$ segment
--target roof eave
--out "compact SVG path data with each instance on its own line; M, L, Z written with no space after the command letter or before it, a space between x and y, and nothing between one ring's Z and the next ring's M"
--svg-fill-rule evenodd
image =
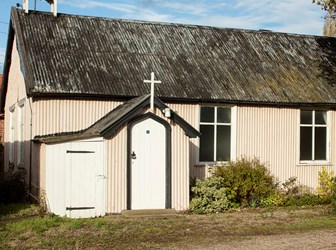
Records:
M182 98L164 97L158 96L158 98L164 102L181 103L205 103L237 105L256 106L280 107L297 108L303 107L332 108L336 108L336 101L334 102L287 102L281 101L277 102L267 101L257 101L238 100L216 99L194 98ZM123 100L123 101L132 99L137 97L130 95L105 95L93 93L53 93L39 92L35 91L31 92L31 96L35 98L40 98L71 99L76 99L115 100Z

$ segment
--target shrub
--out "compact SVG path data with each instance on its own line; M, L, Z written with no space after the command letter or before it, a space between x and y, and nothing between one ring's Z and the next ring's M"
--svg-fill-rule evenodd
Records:
M5 174L4 178L0 183L0 203L7 204L12 203L25 202L27 199L27 191L25 179L25 173L21 171L18 171L14 172L9 172Z
M331 198L331 202L330 202L332 206L334 212L336 213L336 177L333 177L332 180L332 191Z
M318 179L319 185L316 191L318 192L316 193L322 197L331 197L331 196L333 192L333 183L334 173L332 170L329 174L326 170L325 167L323 167L321 172L318 173Z
M322 205L326 205L331 203L331 197L322 197L314 194L308 193L298 196L286 196L283 205L286 206L309 206Z
M254 159L250 160L243 158L235 162L229 162L228 165L214 168L212 171L213 176L223 178L224 182L222 187L226 188L227 196L230 202L239 206L245 207L248 206L256 206L260 204L261 200L273 194L277 194L277 184L274 177L270 173L269 169L263 164L261 164L259 159Z
M226 196L226 190L223 186L224 182L224 179L220 177L210 177L202 181L198 179L196 181L196 186L192 188L192 193L193 191L194 197L190 203L190 209L192 212L200 214L209 213L223 212L229 208L229 202Z
M260 206L263 207L268 207L283 206L286 198L284 194L280 193L277 193L261 199Z
M285 196L302 196L306 194L310 194L311 192L311 188L308 187L308 186L301 184L297 181L297 177L290 177L289 179L285 181L282 185L283 189L282 190Z
M195 177L190 177L189 180L189 193L190 201L193 197L194 199L194 192L192 190L196 185L197 178Z

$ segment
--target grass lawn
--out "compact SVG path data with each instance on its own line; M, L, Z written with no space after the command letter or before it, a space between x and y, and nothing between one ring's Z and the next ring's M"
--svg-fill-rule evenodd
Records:
M238 210L221 214L204 215L182 214L172 217L159 217L153 218L141 217L108 216L103 218L87 219L69 219L51 215L12 222L4 222L4 218L13 217L13 214L4 216L0 225L0 248L39 249L55 248L60 249L127 249L179 248L189 247L194 245L198 247L219 244L248 237L264 235L274 235L288 233L302 233L317 229L322 230L336 229L336 215L331 212L331 207L323 207L256 209ZM33 206L32 211L38 211Z

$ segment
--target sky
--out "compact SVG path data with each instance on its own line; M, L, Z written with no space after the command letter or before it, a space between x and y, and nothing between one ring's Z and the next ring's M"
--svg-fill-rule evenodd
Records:
M110 1L104 0L58 0L58 12L71 14L141 20L202 25L229 28L250 29L255 30L264 29L271 30L275 32L281 32L314 35L322 35L322 31L325 13L320 7L312 3L312 0L123 0L125 1L117 0ZM10 8L18 3L22 4L23 0L0 0L0 73L3 72L4 61L4 57L6 49L10 12ZM50 6L46 1L42 0L36 0L36 10L43 11L50 11ZM34 0L29 0L29 8L34 10Z

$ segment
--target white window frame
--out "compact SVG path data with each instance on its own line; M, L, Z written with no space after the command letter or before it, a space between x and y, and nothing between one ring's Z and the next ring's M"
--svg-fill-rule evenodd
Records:
M321 109L300 109L298 113L299 113L299 141L298 139L299 148L298 152L299 164L308 165L314 165L331 164L330 161L330 128L330 112L326 110ZM302 160L300 159L301 155L301 127L307 127L312 128L312 160ZM315 160L315 128L317 127L325 127L326 129L326 160ZM326 115L327 119L326 124L316 124L315 121L315 112L317 111L321 111L326 112ZM312 124L301 124L301 111L311 111L312 113Z
M199 117L198 118L199 130L200 132L201 125L210 125L214 126L214 135L217 135L217 130L217 125L223 125L230 126L231 128L230 154L230 161L235 160L236 156L236 134L237 126L236 128L237 112L237 106L228 106L222 105L224 106L214 105L208 105L204 104L206 105L199 105L198 108L198 113ZM231 108L231 122L229 123L221 123L217 122L217 108ZM214 122L201 122L201 108L204 107L211 107L215 108L214 113ZM201 161L200 158L200 139L202 138L198 138L198 146L199 150L198 151L197 160L198 164L207 164L214 165L212 164L218 165L227 163L227 161ZM216 159L217 149L217 136L214 140L214 154L213 159Z
M23 167L24 165L24 146L25 148L24 142L25 144L24 135L24 129L25 113L24 104L25 98L18 103L18 117L17 121L18 131L18 136L17 159L18 167Z
M15 105L14 105L9 108L9 139L8 154L9 168L14 167L14 152L15 134L14 122L15 112Z

